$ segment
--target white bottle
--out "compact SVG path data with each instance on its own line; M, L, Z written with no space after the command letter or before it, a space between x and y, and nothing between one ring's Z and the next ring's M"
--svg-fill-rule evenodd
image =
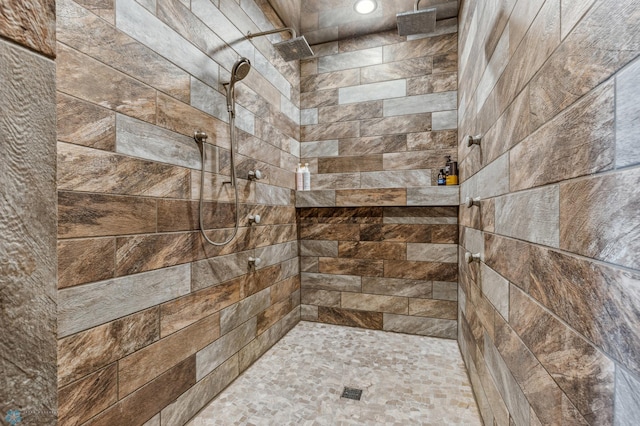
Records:
M303 169L301 163L299 163L296 172L296 189L302 191L304 188L304 182Z
M308 191L310 190L311 176L308 163L305 163L305 166L303 170L303 190Z

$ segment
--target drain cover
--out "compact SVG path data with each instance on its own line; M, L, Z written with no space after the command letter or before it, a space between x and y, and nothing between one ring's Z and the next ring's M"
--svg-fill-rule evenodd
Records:
M342 393L341 397L344 398L355 400L359 401L361 398L363 390L359 389L347 387L344 387L343 393Z

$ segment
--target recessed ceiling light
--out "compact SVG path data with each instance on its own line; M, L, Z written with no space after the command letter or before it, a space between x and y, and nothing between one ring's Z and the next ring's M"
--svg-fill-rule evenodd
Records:
M377 8L377 4L375 0L359 0L354 4L354 8L357 13L364 14L368 14L372 12Z

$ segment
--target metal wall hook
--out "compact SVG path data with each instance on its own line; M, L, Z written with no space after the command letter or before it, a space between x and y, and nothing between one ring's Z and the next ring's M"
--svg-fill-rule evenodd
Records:
M248 263L250 267L258 267L262 262L261 258L257 257L249 257L248 259Z
M261 220L261 216L259 215L249 215L248 218L250 224L259 224Z
M482 139L482 135L470 136L472 135L468 136L468 144L467 142L468 147L473 147L471 146L476 145L480 146Z
M481 201L480 197L474 198L467 197L465 200L465 205L469 208L473 207L474 206L480 207L481 205Z
M480 262L481 258L481 257L480 253L475 253L473 254L469 252L466 252L465 254L465 258L466 262L470 264L470 263L475 262Z
M251 181L259 180L263 178L262 172L258 169L249 171L248 174L248 179Z

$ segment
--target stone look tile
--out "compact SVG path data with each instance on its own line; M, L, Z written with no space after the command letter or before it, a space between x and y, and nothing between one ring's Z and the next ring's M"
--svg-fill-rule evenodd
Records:
M632 169L613 174L565 183L560 186L560 248L590 257L640 270L640 260L632 254L638 251L639 231L633 218L638 210L637 187L640 182L640 169Z
M335 198L336 194L335 190L316 190L312 191L296 191L296 207L331 207L335 206Z
M408 301L406 298L394 296L376 295L349 293L343 292L341 298L341 307L346 309L393 313L400 314L408 314Z
M64 386L148 345L159 339L158 318L158 308L152 308L59 340L58 345L58 386ZM92 347L92 351L85 350L86 347Z
M406 260L406 247L404 243L386 242L370 242L362 241L356 242L344 241L340 241L337 246L338 249L333 257L368 259Z
M547 312L519 290L514 290L511 298L513 311L519 313L512 322L514 329L550 374L589 423L594 424L613 424L614 363L577 334ZM544 334L538 331L545 330Z
M118 394L117 365L114 363L105 368L94 373L78 381L59 390L58 421L64 424L80 424L94 416L118 401Z
M248 258L254 255L252 252L243 252L194 262L191 266L192 274L192 288L198 290L229 280L248 273Z
M323 73L342 70L350 68L355 68L382 63L382 47L376 47L374 48L366 49L350 52L341 53L334 55L325 56L318 58L318 73Z
M269 307L270 303L270 289L267 288L242 300L241 301L222 310L220 314L220 326L221 334L225 334Z
M617 369L616 374L616 388L615 415L616 424L633 424L637 419L638 414L640 414L640 401L638 398L640 387L640 381L621 369Z
M456 245L440 244L425 244L407 243L407 260L413 261L442 262L457 263L458 259L457 257L458 249Z
M363 293L405 297L416 298L431 298L433 285L430 281L418 280L410 280L390 278L374 277L362 277L362 291Z
M432 170L427 169L425 170L399 170L375 172L365 172L361 173L361 188L385 188L418 187L430 186L432 178Z
M225 388L239 375L238 362L238 356L233 356L226 361L197 383L187 391L181 395L173 402L163 409L161 413L161 425L165 426L177 424L184 424L197 413L200 409Z
M156 92L151 88L91 58L61 44L57 45L57 90L67 94L149 122L155 120L156 98Z
M532 247L529 294L596 345L603 349L619 362L636 373L640 373L640 361L636 347L640 341L637 337L637 314L640 303L640 295L637 290L637 284L640 278L637 274L597 264L542 248ZM571 273L560 273L556 271L568 271ZM601 315L606 310L608 316Z
M98 192L115 194L180 198L189 198L190 174L189 170L113 154L102 151L64 143L58 143L58 189L63 190L85 192Z
M197 380L199 381L213 371L253 339L256 337L256 318L252 319L224 335L197 353L196 358L196 368Z
M363 206L406 205L406 189L402 188L389 188L387 189L365 189L343 190L336 190L336 206Z
M324 106L319 108L319 122L324 123L359 120L383 117L383 102L378 100L378 101L361 102L335 106Z
M484 295L493 305L500 314L508 321L509 319L509 282L483 263L481 266L481 288Z
M559 230L560 226L559 221L559 186L553 186L508 195L495 199L495 214L496 218L495 227L496 233L511 237L555 247L559 246Z
M58 289L85 283L103 280L114 277L115 265L115 241L111 238L101 238L97 239L66 240L58 242Z
M439 187L418 188L407 188L407 205L412 206L416 206L420 205L425 206L436 206L459 205L459 190L458 186L446 187Z
M204 319L150 345L118 361L118 394L121 399L181 361L193 355L219 337L220 332L218 315L213 315Z
M603 85L563 112L518 145L510 153L510 185L512 191L518 190L611 169L614 164L615 138L614 131L614 86L612 82ZM572 155L572 161L566 162L567 155ZM574 155L577 151L579 156Z
M640 163L640 156L634 146L639 124L637 118L640 112L637 105L633 100L638 97L635 96L639 82L638 80L640 61L636 60L627 68L618 74L616 78L616 121L615 125L616 131L616 167L623 167Z
M384 331L390 331L427 336L438 337L450 339L455 339L457 334L457 322L453 320L411 316L390 314L384 313Z
M340 325L370 329L374 329L381 330L383 323L383 314L379 312L369 312L336 308L321 307L318 308L318 321L329 324Z
M363 102L377 100L387 99L406 96L406 80L401 79L391 81L375 83L361 84L357 86L343 87L338 90L338 94L339 98L338 103L341 105L351 103Z
M376 136L392 134L401 134L419 132L431 131L431 113L424 114L416 114L391 117L379 118L360 121L360 136Z
M432 67L432 57L422 57L408 60L370 66L365 66L361 68L361 84L373 83L388 80L394 80L413 77L419 75L430 74ZM408 85L410 80L406 80Z
M300 243L300 252L301 256L313 256L338 257L338 241L310 240L301 240Z
M146 272L142 274L113 279L61 290L58 294L58 336L63 337L141 310L188 293L190 289L190 270L188 264L156 271Z
M115 151L115 146L116 131L115 127L116 113L107 109L58 92L57 97L57 140L110 151Z
M453 320L457 319L457 302L453 301L449 301L426 299L409 299L409 315L416 316L435 318L449 319Z
M359 292L361 289L361 276L353 276L329 274L309 273L301 273L301 288L309 288L329 290L352 291Z
M394 99L389 99L384 101L384 108L383 112L385 117L411 114L426 113L456 109L457 103L457 91L411 96Z
M361 259L335 258L319 257L319 272L327 274L347 275L370 276L382 276L384 264L382 260Z
M339 308L341 304L341 292L337 291L322 290L318 289L305 288L301 290L301 303L305 305L309 305L330 307L334 307Z
M152 418L154 415L188 389L195 384L195 356L192 356L164 373L154 380L126 398L121 400L87 423L98 426L118 424L126 424L131 422L141 424Z
M63 238L114 235L155 232L156 228L156 202L150 199L96 194L87 194L67 192L58 192L58 237Z

